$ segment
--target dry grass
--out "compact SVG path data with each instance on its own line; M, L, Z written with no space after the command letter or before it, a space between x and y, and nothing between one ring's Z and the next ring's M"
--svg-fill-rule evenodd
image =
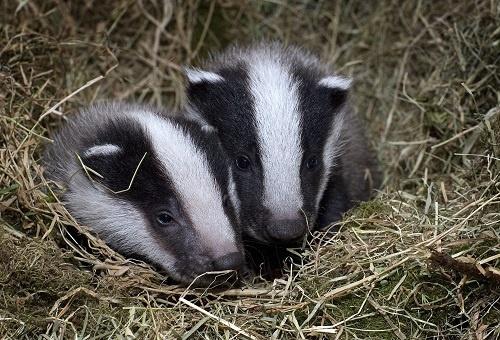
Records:
M316 339L417 338L483 339L500 337L500 180L500 5L495 0L457 1L289 1L158 1L95 1L69 2L53 1L5 1L0 4L0 325L0 337L7 339L58 338L195 338ZM124 98L178 107L183 101L181 67L234 40L247 40L266 36L311 47L342 72L354 75L356 107L366 117L388 178L379 198L350 212L340 224L340 232L334 236L316 235L296 262L286 262L287 275L270 283L259 279L240 288L220 293L190 290L164 284L165 278L144 264L129 262L75 223L48 188L38 159L49 132L79 106L101 98Z

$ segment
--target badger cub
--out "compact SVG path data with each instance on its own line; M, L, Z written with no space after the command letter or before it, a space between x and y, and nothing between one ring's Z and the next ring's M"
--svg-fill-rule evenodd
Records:
M63 199L70 213L80 222L90 227L115 249L126 254L136 254L163 268L171 277L183 283L188 283L206 271L239 270L243 264L243 252L233 204L235 200L232 180L223 150L214 136L202 130L199 125L180 119L168 118L158 110L150 107L120 103L104 103L89 107L70 119L54 138L54 143L47 148L45 156L46 176L65 187ZM203 279L196 282L202 285L210 283L212 279L208 278L203 284Z
M244 232L260 242L290 244L303 237L305 233L315 225L322 229L341 217L352 206L371 197L374 189L379 187L381 180L375 154L370 148L360 122L347 102L352 80L334 73L307 51L296 47L286 47L278 43L260 43L249 47L232 47L208 61L201 69L187 69L188 86L187 90L189 103L186 111L190 118L212 126L216 129L232 163L237 191L241 201L241 218Z

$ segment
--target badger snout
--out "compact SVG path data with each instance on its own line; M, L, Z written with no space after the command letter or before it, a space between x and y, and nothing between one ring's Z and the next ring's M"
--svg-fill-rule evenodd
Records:
M216 271L231 270L239 270L243 267L244 261L243 255L239 252L234 252L222 256L217 258L213 261L213 266Z
M297 241L305 235L306 231L306 225L304 219L280 219L278 220L270 221L266 228L269 235L273 242L282 243L292 243L295 241Z

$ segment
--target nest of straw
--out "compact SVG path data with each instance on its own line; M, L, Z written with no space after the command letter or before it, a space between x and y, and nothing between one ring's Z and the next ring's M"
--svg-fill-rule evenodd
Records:
M283 2L222 0L209 2L164 0L63 2L63 0L4 2L0 5L0 335L4 339L30 339L44 335L51 338L139 338L364 339L400 339L423 338L481 339L500 337L500 105L500 6L493 0L427 2L423 1L301 1ZM269 282L258 277L240 288L220 292L184 288L167 284L163 276L147 265L129 260L113 251L69 215L44 178L39 156L51 132L80 106L99 99L128 99L176 108L184 103L182 65L194 63L233 41L269 38L300 44L315 51L339 72L355 77L354 97L356 109L366 121L386 174L385 186L376 199L350 211L339 224L339 232L333 235L316 234L284 264L284 276Z

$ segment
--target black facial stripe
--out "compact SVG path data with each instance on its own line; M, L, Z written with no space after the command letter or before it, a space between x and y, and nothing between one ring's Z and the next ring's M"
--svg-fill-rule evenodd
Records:
M219 82L204 82L189 85L188 90L189 101L209 123L218 129L221 142L229 158L230 166L234 169L237 156L243 154L249 157L253 164L252 170L245 173L238 171L234 171L234 180L237 186L240 200L242 204L242 210L241 220L253 220L253 216L244 215L262 209L263 181L260 159L260 153L257 141L257 136L253 98L249 88L248 71L246 65L242 62L225 66L210 70L225 78Z
M132 182L130 189L117 195L138 205L148 205L153 202L158 202L164 198L163 192L173 192L173 186L166 184L170 181L160 167L152 146L146 136L142 128L138 123L126 118L120 118L114 121L110 121L98 131L90 143L86 143L90 148L92 145L111 144L119 146L122 151L108 155L84 157L84 163L91 168L99 172L105 178L97 180L113 191L122 191L128 188ZM137 170L133 183L132 177Z
M302 65L297 64L292 66L292 75L294 80L298 85L300 111L302 116L302 145L304 150L313 151L317 153L322 152L323 147L331 130L331 126L334 116L333 108L328 98L328 91L318 86L321 75L315 69L309 69ZM306 151L305 155L309 154Z
M301 113L302 122L301 145L304 151L304 157L301 169L301 190L304 196L304 211L314 211L317 196L320 185L321 174L325 172L322 156L325 144L330 133L333 119L335 115L334 109L329 98L329 90L319 87L318 84L323 75L317 69L309 68L301 63L296 62L291 65L291 73L294 81L298 84L299 102L299 109ZM315 167L313 175L308 173L306 162L313 154L319 159L319 164Z

